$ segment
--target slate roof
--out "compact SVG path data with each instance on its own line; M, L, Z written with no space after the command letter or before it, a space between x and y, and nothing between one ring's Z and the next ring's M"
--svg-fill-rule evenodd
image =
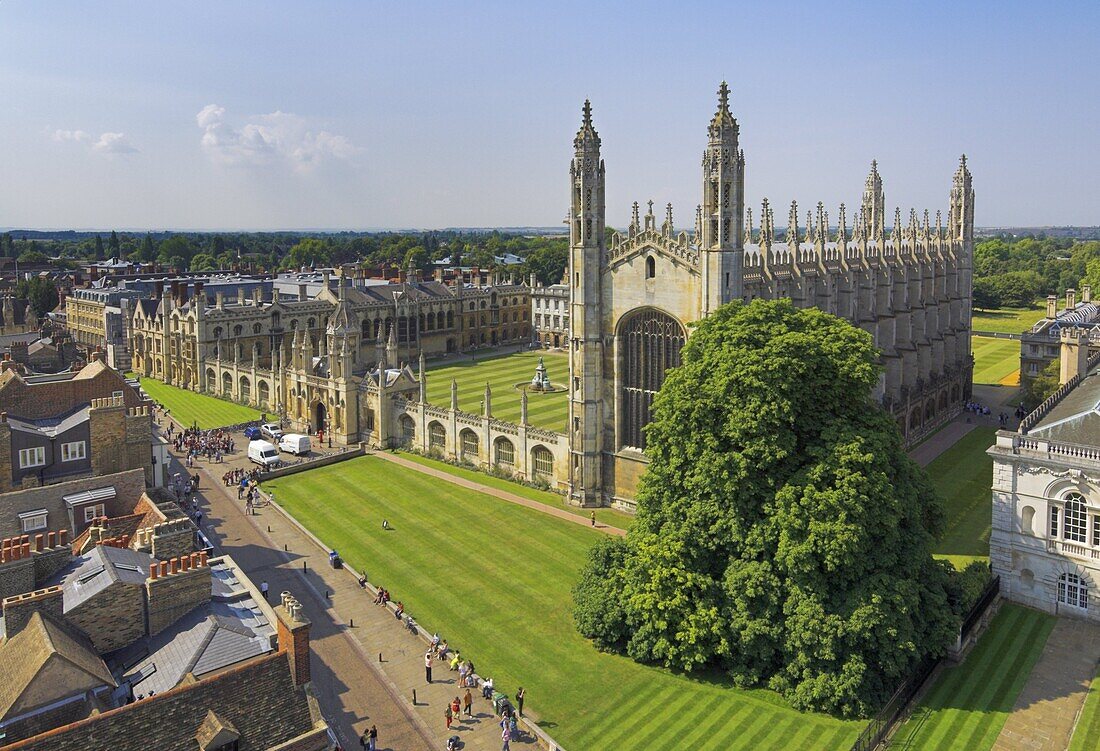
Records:
M98 545L87 553L75 558L46 583L46 587L60 585L63 589L64 611L70 611L116 582L140 585L144 583L148 575L150 563L155 559L148 553L110 546Z
M37 680L50 659L56 657L76 667L88 676L90 684L100 684L113 687L117 685L106 665L97 654L88 638L67 628L40 612L35 612L20 632L0 645L0 672L5 678L0 684L0 717L6 717L32 683ZM75 686L54 686L58 692L57 699L74 692Z
M83 422L88 421L90 406L78 406L67 414L55 417L48 417L30 420L24 420L10 416L8 422L13 429L29 433L36 433L52 438L69 430Z
M1092 446L1100 446L1100 368L1094 368L1080 383L1067 394L1034 426L1028 432L1028 436Z
M210 711L214 711L224 726L233 727L240 735L240 751L259 751L270 748L315 729L308 700L303 689L293 685L287 652L277 652L236 668L166 692L6 746L4 751L86 751L91 748L125 751L195 751L199 734Z
M116 673L131 684L134 695L160 694L173 688L189 673L199 677L271 651L276 647L276 630L259 605L229 567L219 561L210 565L212 600L195 608L157 635L144 638L112 656L111 662Z

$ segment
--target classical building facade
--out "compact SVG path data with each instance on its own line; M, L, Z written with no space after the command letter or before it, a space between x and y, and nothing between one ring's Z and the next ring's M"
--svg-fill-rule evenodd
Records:
M1059 336L1061 388L1021 422L1018 431L998 431L995 445L987 451L993 459L990 559L994 573L1000 576L1002 594L1009 599L1059 615L1070 615L1100 621L1100 602L1096 599L1100 580L1100 378L1100 355L1089 355L1088 331L1067 327Z
M815 307L845 318L872 334L885 370L874 395L894 416L907 440L913 440L957 413L971 389L970 314L974 192L964 156L953 178L946 224L911 211L906 225L896 209L889 233L882 182L875 163L866 181L862 203L851 230L842 204L835 233L820 203L800 230L796 203L791 204L786 234L780 239L769 204L765 199L756 232L744 198L745 156L739 145L739 127L728 106L728 89L723 82L703 155L701 200L692 233L674 228L671 204L660 223L651 205L643 217L636 202L627 232L605 234L605 167L587 101L570 166L570 484L572 501L583 504L630 503L646 465L644 425L667 368L677 366L690 324L731 300L788 298L800 307Z
M1059 311L1057 296L1048 296L1046 316L1034 323L1030 329L1022 333L1021 342L1020 369L1021 385L1026 386L1042 372L1048 365L1059 358L1059 342L1064 330L1078 330L1088 337L1090 353L1100 352L1100 308L1091 299L1091 287L1083 284L1079 300L1076 289L1067 289L1065 293L1065 307Z
M569 302L570 292L568 283L563 282L558 284L542 287L534 287L531 293L532 315L532 323L535 341L544 348L560 348L568 345L570 328L569 319Z

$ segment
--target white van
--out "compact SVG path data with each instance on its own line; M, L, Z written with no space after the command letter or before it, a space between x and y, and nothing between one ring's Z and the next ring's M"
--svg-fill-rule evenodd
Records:
M254 440L249 443L247 454L249 461L271 469L278 464L280 460L276 447L268 441L258 440Z
M310 453L311 445L310 439L307 435L289 433L283 435L280 439L278 445L279 450L285 452L296 455L302 455Z

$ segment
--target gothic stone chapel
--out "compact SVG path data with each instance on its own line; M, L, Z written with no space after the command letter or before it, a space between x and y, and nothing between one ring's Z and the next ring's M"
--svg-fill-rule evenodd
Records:
M834 232L820 202L799 231L797 205L792 202L786 232L778 238L768 200L764 199L756 232L744 201L745 156L739 145L739 127L729 108L729 89L723 81L702 161L702 203L696 211L694 232L674 231L671 204L659 226L652 208L642 217L636 202L627 232L605 235L605 168L587 100L570 167L570 354L569 487L573 503L631 505L646 464L644 427L667 368L678 366L690 323L732 300L789 298L798 307L815 307L844 318L872 334L885 368L874 395L895 418L908 443L957 414L970 392L972 369L970 326L974 191L964 155L953 179L945 228L938 210L932 225L927 209L921 218L911 209L907 226L896 208L889 234L885 226L885 196L874 161L850 232L842 203Z

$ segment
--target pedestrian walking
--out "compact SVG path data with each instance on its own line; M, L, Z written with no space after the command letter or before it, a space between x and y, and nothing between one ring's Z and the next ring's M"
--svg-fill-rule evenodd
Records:
M523 707L525 696L525 690L523 687L519 687L516 695L517 707L517 712L520 717L523 713Z
M432 655L430 651L425 653L425 671L426 681L429 685L432 683Z
M472 696L471 691L467 689L463 697L463 711L466 716L472 716Z
M595 511L592 511L590 517L591 522L591 526L594 527L596 526L596 515Z
M511 735L510 728L505 724L502 728L501 738L502 742L502 747L501 751L510 751L510 743Z
M261 593L266 601L269 601L269 596L268 594L269 590L269 586L266 580L261 581L260 589Z
M445 715L446 729L449 731L451 728L453 717L452 704L447 704L445 711Z

